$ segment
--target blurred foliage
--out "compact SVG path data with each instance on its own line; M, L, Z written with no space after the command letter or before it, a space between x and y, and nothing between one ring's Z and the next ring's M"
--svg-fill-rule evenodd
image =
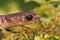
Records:
M49 3L51 4L55 7L59 7L57 6L60 5L60 2L59 1L57 2L58 1L54 1Z
M26 11L34 9L35 7L39 7L41 5L39 4L38 3L33 1L25 2L25 0L19 0L17 1L16 1L21 9L24 11Z
M8 9L13 7L17 5L12 6L13 3L17 4L19 10L26 11L28 11L34 9L35 7L39 7L40 5L40 4L34 1L25 2L25 0L0 0L0 8L1 8L5 11L9 13L8 11L10 11L11 9ZM13 10L16 10L16 8L12 9ZM12 4L11 5L11 3L12 3Z

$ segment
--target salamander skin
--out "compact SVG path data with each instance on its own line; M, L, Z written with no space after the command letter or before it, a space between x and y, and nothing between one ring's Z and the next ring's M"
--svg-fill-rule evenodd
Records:
M16 26L19 26L27 24L35 24L39 23L40 19L41 18L37 15L35 15L37 14L31 11L27 11L29 12L20 12L12 14L4 15L0 15L0 26L4 28L8 28Z

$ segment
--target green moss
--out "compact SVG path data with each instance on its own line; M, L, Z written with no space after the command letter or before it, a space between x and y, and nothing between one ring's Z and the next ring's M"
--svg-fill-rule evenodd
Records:
M52 4L56 9L60 3L60 2L52 1L54 2L50 2L50 4Z

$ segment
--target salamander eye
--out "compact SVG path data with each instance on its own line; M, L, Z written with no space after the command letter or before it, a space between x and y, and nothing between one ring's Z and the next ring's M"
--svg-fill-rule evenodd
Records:
M27 17L26 15L26 19L29 21L31 21L33 17L32 15L28 15Z

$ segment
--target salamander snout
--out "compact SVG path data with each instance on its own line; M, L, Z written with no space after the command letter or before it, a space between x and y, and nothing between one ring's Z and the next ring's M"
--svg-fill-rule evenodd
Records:
M33 16L31 15L29 15L25 17L27 20L27 21L31 21L33 18Z

